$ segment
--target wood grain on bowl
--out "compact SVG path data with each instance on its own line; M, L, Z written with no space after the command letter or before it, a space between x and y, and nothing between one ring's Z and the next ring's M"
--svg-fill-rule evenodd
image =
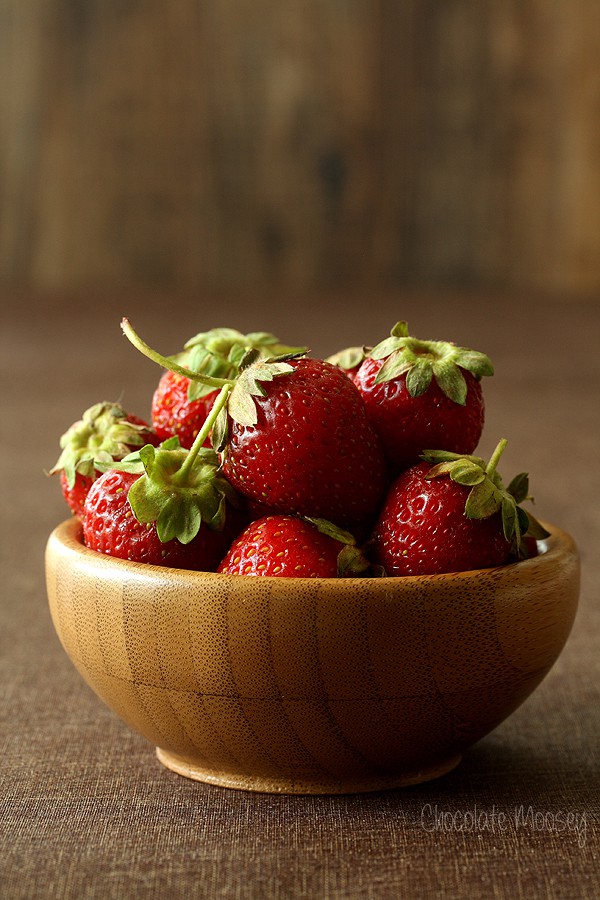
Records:
M465 749L494 728L524 701L549 671L567 640L576 612L579 589L579 559L573 539L555 526L539 557L495 569L445 575L374 579L315 579L249 578L155 567L111 558L84 548L76 519L60 524L48 541L46 561L48 595L54 626L68 656L97 695L126 722L155 745L163 764L184 776L231 787L287 793L330 793L374 790L425 781L453 769Z

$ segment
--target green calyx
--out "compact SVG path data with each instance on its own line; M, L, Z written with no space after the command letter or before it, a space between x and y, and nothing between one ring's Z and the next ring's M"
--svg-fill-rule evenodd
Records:
M225 525L227 500L235 507L240 503L237 493L221 473L219 456L213 449L205 447L204 443L228 397L232 386L226 385L221 389L210 413L189 451L181 447L177 437L170 438L157 448L149 444L110 467L142 475L130 488L128 499L136 519L142 523L155 523L159 539L163 542L175 539L186 545L195 538L203 522L213 530L222 530Z
M188 469L185 479L179 477L188 456L188 451L167 442L158 449L148 444L136 454L144 474L132 486L129 492L129 502L136 518L142 523L155 523L159 539L166 542L176 538L185 545L196 537L203 522L213 530L222 530L225 522L227 500L236 504L237 496L225 478L219 474L219 461L217 455L209 448L200 448L193 466ZM135 457L129 463L136 463Z
M306 347L291 347L281 343L274 335L264 331L253 331L248 334L244 334L232 328L213 328L210 331L202 331L186 342L182 351L171 356L162 357L153 351L151 358L160 363L166 368L189 378L188 400L192 401L211 393L225 382L234 382L246 364L249 355L253 359L270 359L305 353ZM127 321L123 319L123 329L131 341L134 333ZM136 346L148 355L149 348L135 335Z
M357 368L364 360L369 353L369 349L362 346L354 346L343 349L326 358L325 361L337 366L347 371Z
M494 374L491 361L485 354L442 341L423 341L409 335L407 323L402 320L393 327L390 337L383 340L372 349L369 355L375 360L385 360L376 377L376 383L383 383L406 374L406 385L411 397L417 397L426 392L433 378L446 396L459 405L465 405L467 393L467 385L462 370L468 371L478 379Z
M294 367L287 361L290 356L254 361L241 371L232 389L228 405L228 412L232 419L243 425L254 425L257 421L257 415L256 406L253 398L266 396L264 384L271 382L277 377L294 372Z
M338 577L382 577L384 573L382 568L374 565L368 560L361 548L357 546L354 536L349 532L341 528L330 521L322 518L308 517L301 517L307 522L315 526L319 532L338 541L342 546L337 558L337 571Z
M525 536L540 539L547 537L548 533L538 521L519 506L522 502L533 499L529 494L529 479L525 472L514 477L506 489L497 470L498 462L508 443L502 438L488 462L478 456L462 455L445 451L425 451L422 455L423 459L434 464L425 478L432 479L448 475L456 483L470 488L465 505L465 515L472 519L484 519L501 512L504 537L513 547L518 557L524 555L522 540Z
M236 379L248 354L264 359L305 352L305 348L293 347L280 343L277 337L267 332L253 332L244 334L234 329L219 327L198 334L188 340L184 346L183 351L167 359L192 371L197 375L204 375L219 379L232 380ZM214 391L215 387L195 379L190 379L188 390L188 400L193 401Z
M257 346L235 346L236 361L228 376L209 374L204 371L195 371L175 361L175 357L166 357L149 347L136 333L127 319L123 319L121 325L123 331L132 344L146 356L165 368L198 383L207 394L221 388L221 392L213 404L210 415L213 446L219 451L223 449L227 440L228 426L228 415L239 424L252 425L257 423L257 412L254 398L267 395L262 383L293 372L294 368L288 361L304 356L306 352L305 348L292 348L277 344L272 335L260 332L240 336L244 339L250 337ZM286 351L276 356L265 357L263 353L266 348ZM239 334L228 329L215 329L205 334ZM205 335L197 336L200 347Z
M116 460L120 460L131 452L131 448L143 445L148 430L146 426L129 422L125 411L118 403L100 402L87 409L80 420L72 425L60 439L61 454L48 474L55 474L63 470L69 487L73 488L77 474L92 478L96 469L100 470L103 464L109 464Z
M250 354L247 358L248 365L241 363L241 370L233 385L227 404L223 406L216 418L212 433L213 447L220 452L225 449L228 437L229 425L229 417L239 424L246 426L256 425L258 418L255 398L266 396L265 383L271 382L276 378L293 373L295 368L287 361L304 353L286 355L278 358L253 360L254 356Z

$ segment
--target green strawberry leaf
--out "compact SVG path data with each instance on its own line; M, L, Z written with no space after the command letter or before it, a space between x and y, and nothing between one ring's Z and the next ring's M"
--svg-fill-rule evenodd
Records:
M124 409L119 403L102 402L93 405L84 412L81 419L73 424L60 438L61 455L48 474L54 474L63 470L70 489L74 485L77 474L93 478L95 470L103 471L102 465L120 460L131 452L132 447L140 446L145 443L149 430L148 426L130 422Z
M490 359L483 353L462 348L456 348L456 361L457 365L473 374L475 377L480 378L487 376L492 376L494 373L494 368Z
M255 403L253 399L257 392L250 389L244 384L237 382L231 393L228 404L228 410L231 417L239 424L248 426L255 425L258 420L257 412Z
M305 521L315 526L319 532L339 542L342 546L337 558L337 571L338 577L381 577L385 574L383 568L372 564L361 548L357 546L355 536L328 520L316 517L300 517Z
M149 445L140 450L138 456L144 468L144 474L133 483L128 496L130 505L135 516L141 523L155 523L159 539L164 542L176 539L185 545L193 540L204 523L213 530L223 529L226 512L226 499L239 506L239 501L233 488L220 473L218 454L211 448L201 447L189 451L172 444L170 449L156 448Z
M417 397L425 393L433 379L448 398L460 405L465 405L467 394L467 385L462 370L468 371L479 379L484 376L493 374L493 366L488 357L484 354L443 341L423 341L410 336L406 322L399 322L393 328L390 336L377 344L369 354L375 360L385 360L375 379L375 383L384 383L406 374L406 384L411 396Z
M422 455L423 459L434 464L427 474L425 478L449 477L457 483L471 487L465 503L465 515L473 520L487 518L497 513L501 513L503 533L506 540L512 544L518 559L525 553L522 539L525 534L538 540L548 537L548 533L538 521L518 505L524 501L533 499L529 496L529 479L525 472L514 477L506 489L496 468L507 442L503 438L499 443L487 465L483 459L473 456L463 456L445 451L425 451Z
M465 507L465 513L469 519L480 519L489 517L500 510L502 503L502 498L490 478L484 478L484 480L474 486L468 495Z
M523 529L526 535L535 539L536 540L543 540L549 537L550 533L544 527L531 513L526 513L526 515L528 520L527 527Z
M404 346L403 341L393 337L386 338L374 346L369 355L375 360L386 359L393 354L400 354Z
M224 407L219 413L213 425L211 439L213 447L217 452L222 452L226 447L228 436L228 414L227 407Z
M365 347L359 346L347 348L327 357L326 361L343 369L348 371L356 368L365 360L368 351Z
M381 368L378 372L375 379L375 384L385 383L399 377L404 374L410 371L413 364L411 360L404 357L400 350L396 350L387 357ZM383 358L381 357L373 357L376 358Z
M517 549L520 541L521 527L521 520L518 513L518 508L513 498L504 493L501 500L501 507L504 538L511 543L516 537Z
M261 382L269 382L279 377L293 373L295 369L290 363L277 359L275 360L260 360L243 369L238 377L228 400L228 411L231 418L239 424L248 426L255 425L258 420L256 405L254 401L254 397L266 396L266 392Z
M424 360L417 360L414 364L408 371L406 377L406 387L411 397L418 397L425 393L431 383L433 375L433 367Z
M179 499L171 496L163 505L156 521L157 533L162 543L176 538L183 544L187 544L195 538L201 526L202 518L198 505L192 498L185 498Z
M206 332L199 333L187 341L182 352L170 358L179 365L195 373L213 378L234 381L243 368L260 359L302 355L306 353L306 348L294 347L280 343L277 337L267 332L252 332L245 335L238 331L228 328L216 328ZM191 378L187 396L190 401L206 396L215 390L215 386L204 384Z
M527 473L521 473L513 478L507 488L507 493L513 496L517 504L532 499L529 495L529 479Z
M139 455L138 451L119 461L100 461L97 466L97 469L102 472L114 470L136 474L141 474L145 471L144 466Z
M422 451L421 457L426 461L435 463L440 462L449 462L461 460L467 460L485 469L487 464L484 459L480 457L472 455L465 455L449 451L435 449Z
M450 473L453 480L458 483L467 486L474 486L479 484L485 480L486 474L482 467L478 465L469 459L464 458L458 460L454 463L446 464L451 466Z
M443 361L431 363L431 368L436 381L438 385L444 393L449 398L459 405L465 406L467 395L467 384L464 376L457 365L452 362Z
M338 577L381 577L383 574L383 569L372 565L361 549L355 545L345 544L338 555L337 562L337 571Z
M317 528L319 532L333 538L341 543L348 545L355 545L356 541L353 535L349 532L341 528L330 521L322 518L314 517L301 517L306 521L312 524Z
M434 479L443 475L451 475L451 474L456 463L456 461L448 461L439 463L432 467L425 476L427 480Z
M395 337L402 338L409 337L409 333L408 324L405 320L401 320L395 324L391 331L391 335Z
M160 488L145 475L136 480L129 490L128 499L137 520L143 523L149 523L156 522L160 515L162 507L160 500ZM165 502L169 502L169 497L165 497Z
M182 364L187 363L187 367L192 371L214 378L225 379L231 378L236 372L236 367L227 360L210 353L205 347L195 346L186 354L180 354L178 360ZM217 389L212 385L190 380L188 387L188 400L192 402L214 393Z

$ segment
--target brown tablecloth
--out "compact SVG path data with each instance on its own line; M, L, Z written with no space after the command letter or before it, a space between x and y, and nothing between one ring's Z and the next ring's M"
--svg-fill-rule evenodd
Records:
M600 896L599 758L600 732L599 662L600 430L600 305L596 299L433 293L389 295L251 298L120 296L39 297L6 295L2 299L2 493L1 752L0 897L11 898L365 897L592 898ZM218 325L275 331L283 341L308 345L321 356L350 344L376 342L402 317L419 337L445 337L490 353L497 375L486 382L487 424L480 451L489 453L502 435L510 440L501 468L508 475L529 470L538 515L572 533L580 546L583 578L580 610L572 635L558 663L532 697L492 734L475 746L453 773L422 786L361 796L303 797L251 794L190 782L161 767L147 742L132 732L96 699L72 667L53 632L44 595L43 550L49 532L66 514L56 481L43 475L58 457L58 436L89 404L119 397L130 410L146 416L159 372L121 337L119 319L127 313L148 342L170 354L194 333Z

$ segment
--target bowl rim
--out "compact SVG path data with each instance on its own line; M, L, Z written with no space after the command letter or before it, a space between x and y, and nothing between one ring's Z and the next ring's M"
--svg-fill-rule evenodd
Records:
M260 576L260 584L275 586L292 583L296 585L322 583L340 586L374 584L387 586L405 584L441 583L450 580L454 582L476 580L486 577L531 572L558 562L564 555L578 557L577 545L571 535L559 527L545 521L543 525L549 533L549 537L537 542L539 551L537 556L489 568L434 574L378 577L370 578L350 577L334 578L284 578L277 576ZM240 579L254 581L258 579L247 576L157 565L114 557L86 547L83 542L83 528L80 520L74 516L56 525L48 539L46 553L50 553L53 545L58 545L64 555L71 555L97 564L105 569L109 568L116 573L120 570L148 577L156 576L163 578L170 576L179 580L192 579L216 580L221 582L238 583Z

